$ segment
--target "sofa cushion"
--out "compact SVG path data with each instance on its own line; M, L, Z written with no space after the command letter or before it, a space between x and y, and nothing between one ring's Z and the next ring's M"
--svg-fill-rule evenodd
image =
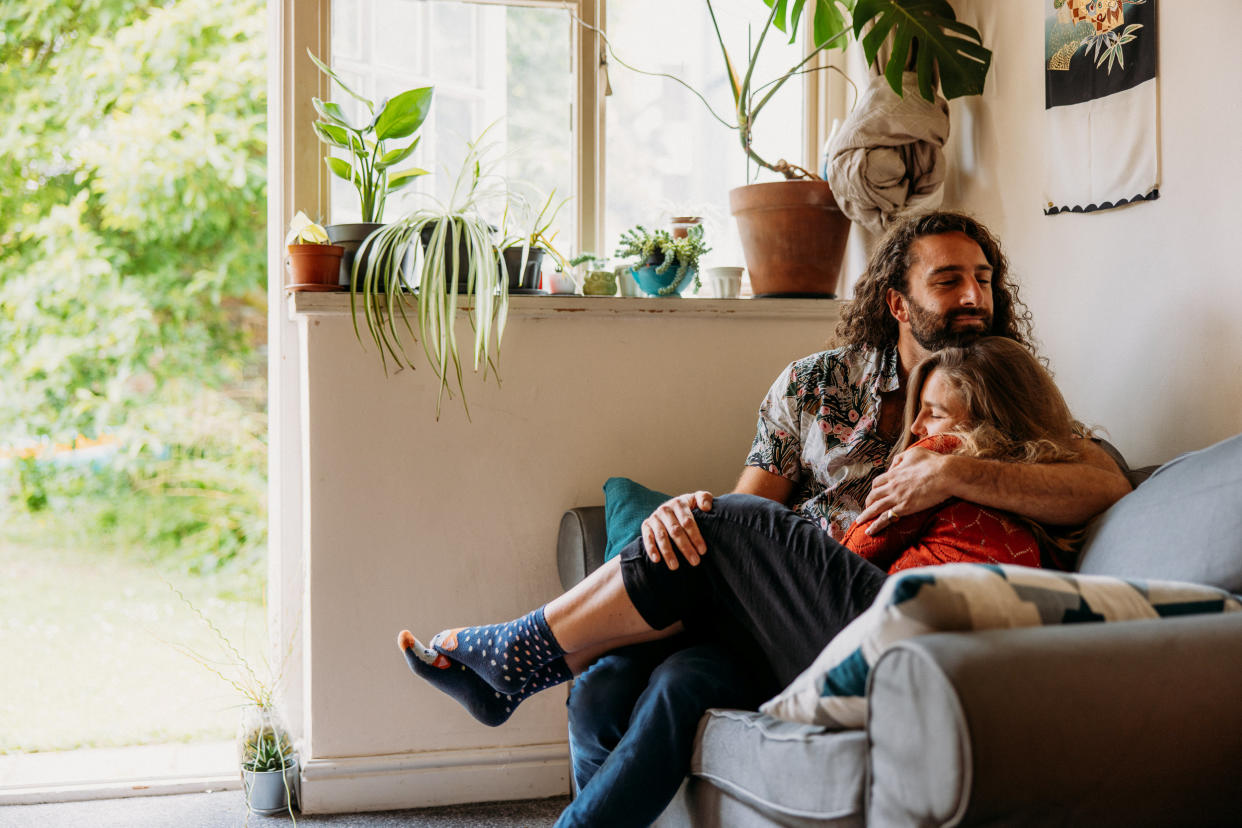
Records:
M625 477L612 477L607 480L603 487L605 495L605 520L607 537L604 561L618 555L621 549L639 536L642 522L660 505L670 499L669 495L653 490Z
M707 782L779 824L852 825L862 823L864 782L867 762L867 743L863 732L830 732L824 727L782 721L756 712L732 710L710 710L701 724L691 768L691 777Z
M1112 506L1091 526L1080 557L1079 571L1084 573L1188 581L1210 584L1234 593L1242 593L1242 434L1201 450L1180 457L1162 466L1132 492Z
M866 715L866 686L870 671L884 651L899 641L925 633L1027 627L1075 623L1151 619L1201 613L1242 611L1242 602L1225 591L1208 586L1182 582L1126 580L1104 576L1076 575L1013 565L952 564L908 570L888 578L872 605L828 643L821 655L780 694L760 707L763 712L791 721L848 727L863 727Z

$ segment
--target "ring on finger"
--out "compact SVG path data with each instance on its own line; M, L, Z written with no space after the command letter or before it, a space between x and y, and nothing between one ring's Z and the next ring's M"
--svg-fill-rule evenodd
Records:
M885 514L889 522L895 522L899 517L898 513L893 509L890 508Z

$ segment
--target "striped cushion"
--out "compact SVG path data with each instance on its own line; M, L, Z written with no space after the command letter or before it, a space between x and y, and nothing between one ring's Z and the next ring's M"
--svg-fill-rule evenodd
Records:
M848 728L863 727L866 715L865 686L872 666L887 647L900 640L925 633L1042 626L1056 624L1150 619L1199 613L1242 611L1240 599L1214 587L1183 582L1125 579L1094 575L1078 575L1011 565L953 564L909 570L889 577L872 606L836 636L813 663L780 694L763 705L761 711L786 720Z

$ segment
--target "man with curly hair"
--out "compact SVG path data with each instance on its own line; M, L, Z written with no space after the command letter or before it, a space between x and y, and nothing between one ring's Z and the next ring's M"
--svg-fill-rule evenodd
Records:
M1084 444L1083 462L1036 465L1011 463L911 449L889 464L889 455L900 436L907 378L915 365L933 351L989 335L1007 337L1032 350L1029 312L1021 301L998 242L982 224L960 213L936 212L900 220L878 243L837 329L838 348L796 360L781 373L761 403L756 436L734 492L757 495L783 503L839 540L855 521L875 520L870 532L881 531L894 520L955 497L1057 526L1085 523L1129 491L1129 484L1111 459L1093 443ZM639 825L651 822L671 800L687 771L699 719L709 707L755 708L764 699L741 663L710 642L682 637L612 650L581 672L569 696L570 742L576 786L580 793L557 825ZM691 510L711 511L713 495L700 490L670 499L641 525L647 556L672 568L697 565L707 549Z

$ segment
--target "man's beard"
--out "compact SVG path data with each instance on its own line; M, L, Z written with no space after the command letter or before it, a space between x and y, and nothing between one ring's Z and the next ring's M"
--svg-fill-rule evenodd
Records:
M936 351L948 347L967 345L982 337L990 334L993 320L990 312L963 308L950 311L943 317L919 305L911 298L907 296L910 318L911 332L917 343L929 351ZM953 324L955 320L963 317L976 317L982 322L982 326L958 330L954 329Z

